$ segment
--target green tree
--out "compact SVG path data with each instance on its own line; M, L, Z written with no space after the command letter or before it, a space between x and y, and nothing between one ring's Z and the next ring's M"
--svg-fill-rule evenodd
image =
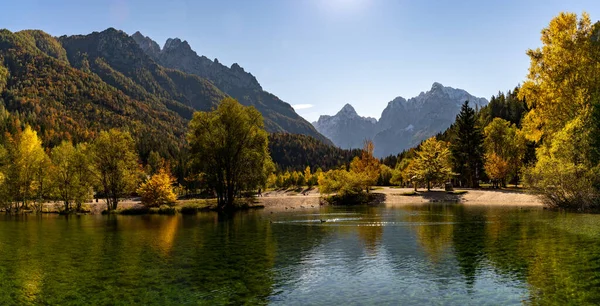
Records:
M422 181L426 184L428 192L430 190L433 184L442 183L452 175L452 170L450 160L451 155L448 144L445 142L436 140L434 136L422 143L415 159L409 165L406 170L411 177L415 176L417 180Z
M534 166L527 169L525 173L525 182L535 190L540 193L545 203L552 207L565 208L575 208L584 211L597 206L600 200L600 194L597 187L600 183L600 170L598 165L591 162L592 147L590 143L590 118L584 114L572 120L560 131L554 135L551 145L541 146L536 152L538 161Z
M120 131L116 129L112 129L108 131L102 131L93 142L91 147L91 151L93 158L93 163L97 177L98 184L106 200L107 210L116 210L117 208L119 199L132 193L135 189L137 185L140 170L138 162L138 157L134 150L134 142L129 133Z
M318 181L320 194L326 194L337 193L340 197L355 196L363 192L364 188L364 179L362 178L354 172L343 169L335 169L327 172L323 172L319 177Z
M91 178L93 174L88 156L87 145L82 143L75 147L68 141L63 141L60 145L52 149L51 154L51 160L54 166L52 170L51 178L56 196L63 201L65 211L71 210L71 204L76 204L76 210L80 210L82 203L90 197L93 182Z
M268 171L273 169L268 150L268 136L265 130L262 115L253 107L245 107L232 98L225 98L213 112L195 112L189 126L188 138L193 156L199 171L205 173L207 178L216 191L219 209L224 210L233 208L235 196L244 189L252 189L265 184L268 176Z
M148 156L148 171L147 171L149 175L153 175L159 172L159 170L163 168L165 165L165 161L158 152L154 151L151 151Z
M477 124L476 114L474 109L469 106L469 102L465 101L461 108L460 112L457 116L455 124L454 136L451 142L450 150L451 150L454 167L454 172L458 173L460 181L467 187L477 187L483 171L483 136Z

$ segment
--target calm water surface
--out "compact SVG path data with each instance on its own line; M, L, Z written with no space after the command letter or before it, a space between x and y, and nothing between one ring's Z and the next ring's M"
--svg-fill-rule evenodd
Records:
M567 214L546 211L536 208L522 209L436 204L392 208L376 207L332 208L276 213L261 211L245 212L226 217L211 213L194 216L0 216L0 305L25 304L210 304L289 304L298 305L321 304L454 304L458 305L555 304L600 304L600 215Z

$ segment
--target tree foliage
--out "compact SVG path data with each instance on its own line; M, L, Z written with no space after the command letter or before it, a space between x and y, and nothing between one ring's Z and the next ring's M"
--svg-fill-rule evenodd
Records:
M585 210L598 207L600 196L598 176L598 163L597 120L597 102L600 96L600 57L600 46L599 42L600 24L592 25L589 17L585 12L579 20L576 15L571 13L561 13L550 22L549 26L541 32L542 48L527 51L531 61L528 77L519 95L525 97L531 110L525 117L523 128L527 137L540 143L536 153L538 162L526 171L526 182L540 192L546 203L553 207L574 208Z
M519 171L521 170L527 149L527 142L522 132L517 128L516 124L510 122L500 118L494 118L492 122L485 127L484 132L484 146L486 153L485 170L489 177L495 181L495 183L506 184L506 179L510 176L518 178Z
M477 122L476 114L474 109L470 107L468 101L465 101L461 108L461 110L456 119L454 126L454 136L452 139L450 148L452 155L454 166L454 172L459 174L459 181L466 187L477 187L479 179L481 179L483 172L483 136Z
M161 168L146 181L139 186L137 193L140 195L142 204L148 207L159 207L163 205L173 206L176 202L177 198L173 190L173 185L175 180L165 168Z
M451 160L450 161L451 155L449 148L448 143L436 140L434 136L423 142L420 147L416 158L411 161L405 169L407 176L414 180L422 182L426 184L428 190L430 190L433 184L441 184L452 175Z
M211 185L216 189L219 209L229 209L233 208L235 196L244 190L251 190L265 185L269 174L274 168L268 152L268 138L261 115L255 108L243 106L233 99L226 97L213 112L196 112L190 123L188 137L193 158L198 171L204 173Z
M379 160L373 156L374 148L374 143L370 140L365 141L361 156L360 158L356 157L353 160L350 165L350 169L354 174L354 176L358 177L362 183L362 188L366 190L368 193L371 186L376 185L379 177L380 171L381 170Z
M54 187L56 197L63 201L65 211L71 210L71 204L75 204L77 210L80 210L83 203L87 200L91 198L94 174L92 168L91 161L87 144L81 143L76 146L67 141L63 141L60 145L52 149L51 154L52 168L51 181Z
M128 195L135 191L139 179L140 169L138 162L138 157L134 149L134 142L129 133L113 129L107 131L102 131L94 141L91 146L92 160L97 178L97 182L106 200L107 210L116 210L117 208L119 199Z

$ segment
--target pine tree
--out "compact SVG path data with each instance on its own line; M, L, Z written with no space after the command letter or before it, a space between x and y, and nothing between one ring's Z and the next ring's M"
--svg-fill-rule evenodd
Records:
M461 108L460 112L457 116L455 125L454 138L452 142L451 148L454 172L459 174L459 180L461 184L466 187L478 187L478 182L483 172L483 135L480 129L477 125L477 119L475 110L469 106L469 102L465 101Z

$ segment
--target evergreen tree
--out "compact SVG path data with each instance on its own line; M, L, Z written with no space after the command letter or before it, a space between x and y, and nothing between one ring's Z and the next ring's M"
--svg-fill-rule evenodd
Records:
M469 102L465 101L461 108L460 112L457 116L455 124L454 138L452 142L451 149L454 172L459 173L459 180L462 186L469 187L478 187L478 182L483 172L483 135L480 129L477 125L477 119L475 110L469 106Z

